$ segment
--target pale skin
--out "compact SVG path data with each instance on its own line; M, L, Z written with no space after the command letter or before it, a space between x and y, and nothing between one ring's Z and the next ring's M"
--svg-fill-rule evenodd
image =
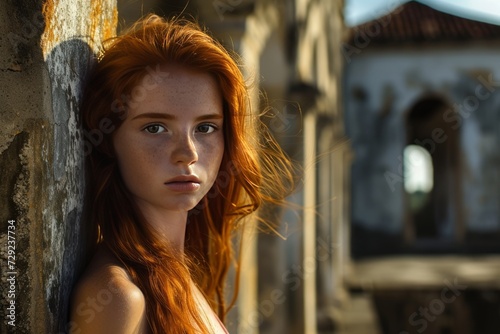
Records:
M125 184L149 224L158 235L183 253L188 210L192 209L209 191L216 179L224 151L222 96L214 79L206 73L197 72L178 65L162 66L163 73L167 72L168 76L156 77L146 76L141 84L142 90L131 104L123 123L113 134L113 143L120 171ZM70 333L123 334L149 333L146 317L146 301L141 291L131 280L125 268L106 247L100 247L75 289L72 299ZM207 326L214 329L214 333L225 333L202 294L193 286L196 298L200 305L200 312L207 315Z

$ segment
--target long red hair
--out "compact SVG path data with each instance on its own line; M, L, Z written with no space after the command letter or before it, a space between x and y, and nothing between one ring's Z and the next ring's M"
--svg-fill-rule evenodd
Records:
M233 257L232 238L242 218L255 211L265 202L279 203L293 178L291 164L275 142L259 124L258 118L250 112L247 88L238 65L228 52L195 23L181 19L167 20L151 14L137 23L126 33L107 42L103 53L90 73L83 100L82 123L85 132L94 136L93 142L85 141L85 151L88 155L87 164L87 205L88 217L97 243L104 243L125 266L134 282L142 291L145 297L149 324L153 333L193 333L201 329L206 333L206 327L198 314L196 305L189 287L192 278L222 320L225 315L224 281ZM189 212L184 254L177 254L155 235L131 197L121 178L112 143L113 132L126 116L130 96L138 92L140 82L148 73L156 71L162 64L176 64L208 73L216 79L223 98L225 149L218 177L210 191L194 209Z

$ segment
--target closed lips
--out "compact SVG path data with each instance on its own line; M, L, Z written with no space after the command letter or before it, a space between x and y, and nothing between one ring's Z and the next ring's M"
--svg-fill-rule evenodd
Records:
M165 182L165 184L176 183L199 183L201 182L199 178L193 175L188 175L190 176L181 176L175 177Z

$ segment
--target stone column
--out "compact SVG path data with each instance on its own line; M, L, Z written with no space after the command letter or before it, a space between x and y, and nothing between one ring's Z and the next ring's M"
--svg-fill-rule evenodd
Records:
M116 5L114 0L46 0L19 1L7 0L0 5L0 116L2 125L0 129L0 169L3 173L0 188L0 239L2 275L0 284L2 293L2 320L8 307L14 306L15 311L8 311L10 323L1 322L0 332L35 333L56 333L67 332L70 326L67 321L69 296L73 285L86 262L86 230L81 219L84 186L82 134L78 127L78 110L83 82L91 61L91 56L102 39L114 35L116 23Z

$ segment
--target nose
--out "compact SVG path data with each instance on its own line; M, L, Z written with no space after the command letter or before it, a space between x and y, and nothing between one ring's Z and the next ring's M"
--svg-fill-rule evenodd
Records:
M172 153L172 159L174 163L179 164L183 164L190 165L198 160L198 155L196 146L192 137L187 133L183 134L180 134L175 142L175 147Z

